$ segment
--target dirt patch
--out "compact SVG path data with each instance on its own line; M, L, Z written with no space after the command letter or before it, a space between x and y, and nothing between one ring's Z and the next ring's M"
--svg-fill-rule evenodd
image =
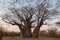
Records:
M3 39L1 40L60 40L60 38L54 38L46 37L34 38L26 38L14 37L3 37Z

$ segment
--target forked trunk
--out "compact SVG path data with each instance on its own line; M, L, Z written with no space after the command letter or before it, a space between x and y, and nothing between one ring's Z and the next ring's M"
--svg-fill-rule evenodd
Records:
M43 22L41 21L40 25L37 25L34 30L32 34L33 39L34 38L37 38L38 36L39 30L40 32L40 27L42 26Z
M32 34L32 35L33 38L37 38L38 36L38 35L40 28L38 25L34 30Z

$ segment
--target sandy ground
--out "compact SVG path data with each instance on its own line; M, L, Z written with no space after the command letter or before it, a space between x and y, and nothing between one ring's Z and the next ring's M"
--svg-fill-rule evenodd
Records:
M34 38L23 38L25 39L18 37L3 37L3 39L1 40L60 40L60 38L52 38L46 37Z

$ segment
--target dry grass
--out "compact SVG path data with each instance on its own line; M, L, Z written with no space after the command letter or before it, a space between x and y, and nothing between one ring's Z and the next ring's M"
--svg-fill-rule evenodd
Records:
M54 38L46 37L34 38L26 38L14 37L3 37L3 39L1 40L60 40L60 38Z

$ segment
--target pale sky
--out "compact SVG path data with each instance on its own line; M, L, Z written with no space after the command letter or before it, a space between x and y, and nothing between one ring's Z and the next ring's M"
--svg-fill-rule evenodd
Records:
M6 10L8 9L6 8L10 6L7 6L11 4L8 2L12 2L12 0L7 0L3 1L5 0L0 0L0 15L1 15L9 11L10 10ZM16 6L14 7L18 7L27 6L30 4L33 6L35 6L36 2L36 1L39 2L40 2L40 0L32 0L32 2L29 2L29 1L29 0L27 0L28 2L26 2L25 0L21 0L19 5L18 3L14 5ZM46 21L50 23L48 24L53 24L58 21L60 21L60 15L56 15L54 17L54 15L50 18L53 18ZM53 9L57 6L56 5L57 0L49 0L49 1L51 4L51 8L49 8L49 10ZM60 11L60 8L56 9L59 11ZM60 12L58 13L60 14ZM45 26L44 28L46 28ZM13 1L14 1L15 0L13 0ZM2 3L2 4L1 5L1 3Z
M10 2L14 1L15 2L14 0L7 0L3 1L5 0L0 0L0 14L4 14L4 13L8 12L7 7L10 7L7 5L10 5ZM30 4L33 6L36 6L34 5L38 2L41 2L41 0L33 0L30 2L28 1L30 0L20 0L20 4L18 3L15 4L15 8L16 7L28 6ZM47 23L49 21L51 23L53 21L53 23L56 21L60 20L59 17L60 19L60 15L56 15L55 17L53 14L53 17L50 17L53 19L47 20ZM52 6L48 9L50 10L55 8L56 6L56 4L57 0L49 0L49 2L51 5L49 6ZM26 2L27 1L29 2ZM2 3L2 4L1 5L1 3ZM60 14L60 13L59 12L59 14ZM53 20L54 19L54 22Z

